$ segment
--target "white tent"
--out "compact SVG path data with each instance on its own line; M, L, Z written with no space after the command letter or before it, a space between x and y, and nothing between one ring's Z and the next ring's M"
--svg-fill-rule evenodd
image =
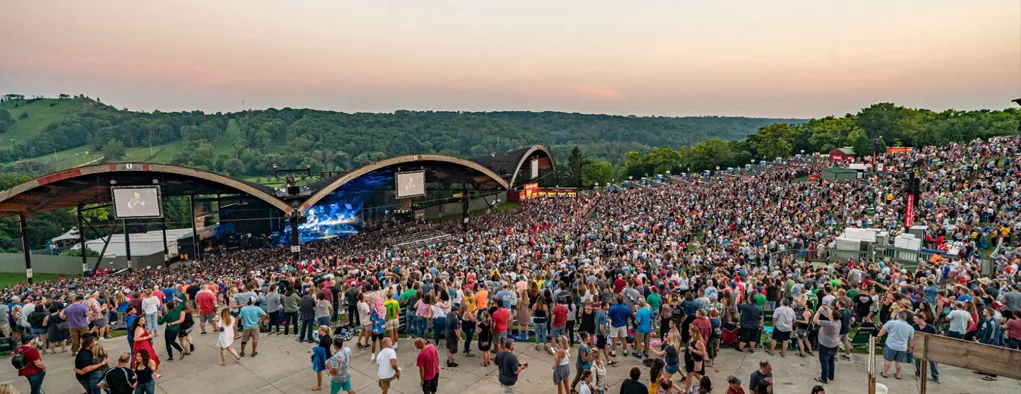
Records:
M61 235L51 239L50 242L53 244L57 244L63 241L75 241L79 240L77 228L72 228Z

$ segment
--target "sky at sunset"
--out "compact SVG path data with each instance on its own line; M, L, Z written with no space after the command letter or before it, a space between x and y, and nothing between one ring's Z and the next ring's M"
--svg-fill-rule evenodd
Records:
M0 92L32 95L85 94L112 105L138 110L238 111L242 108L305 107L352 112L390 112L398 109L435 110L535 110L648 115L733 115L779 117L812 117L843 114L880 101L939 110L1011 107L1010 100L1021 97L1021 2L1015 0L699 1L623 1L575 0L462 1L444 0L410 1L218 0L136 1L9 0L0 5Z

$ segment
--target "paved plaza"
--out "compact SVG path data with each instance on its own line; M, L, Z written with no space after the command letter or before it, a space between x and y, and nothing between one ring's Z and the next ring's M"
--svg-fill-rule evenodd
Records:
M163 375L157 382L156 393L308 393L315 384L315 374L311 369L311 345L295 343L295 338L263 334L257 358L245 357L240 366L230 362L225 366L218 366L219 355L215 347L216 335L212 333L205 336L195 336L196 351L188 357L161 364L160 371ZM749 375L756 369L759 360L767 358L774 364L775 393L808 394L816 383L812 378L819 373L818 360L814 358L768 356L760 348L755 354L739 353L732 349L722 349L715 366L707 372L714 382L714 393L725 393L725 376L734 374L747 383ZM459 367L453 369L445 367L445 356L442 349L439 393L500 393L496 366L480 367L481 355L471 358L458 356ZM1019 381L1001 378L998 382L984 382L980 376L957 368L941 367L943 385L929 385L929 393L1021 393ZM516 349L520 358L530 364L522 374L517 385L518 393L556 393L552 381L552 355L534 350L530 344L519 342ZM43 390L48 394L75 394L84 392L74 378L71 353L42 356L48 368ZM838 360L836 380L826 386L828 394L860 394L866 392L866 355L854 355L853 361ZM395 382L390 392L396 394L420 393L417 369L414 364L416 351L411 341L403 338L397 351L399 363L404 371L403 379ZM368 350L358 349L351 340L353 359L352 383L357 393L378 393L375 364L370 364ZM611 394L616 394L631 367L642 367L642 383L648 383L648 370L636 358L618 355L619 366L607 368ZM0 383L12 383L21 393L29 393L26 380L17 376L7 356L0 360ZM911 370L905 369L904 380L887 379L879 378L880 382L889 386L889 393L917 393L917 381L913 379ZM115 363L116 355L128 350L124 337L102 343L111 355L111 363ZM161 359L165 359L163 340L156 337L156 347ZM329 392L328 375L324 374L324 392Z

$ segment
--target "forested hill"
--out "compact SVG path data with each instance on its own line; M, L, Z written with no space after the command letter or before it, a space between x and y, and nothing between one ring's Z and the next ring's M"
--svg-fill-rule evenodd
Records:
M578 145L589 158L619 162L625 160L629 151L648 151L655 147L693 145L710 138L739 141L756 132L761 127L775 123L800 123L804 120L731 117L650 117L595 115L555 112L465 112L397 111L393 113L348 113L291 108L211 114L199 112L137 112L120 110L83 96L74 98L9 100L0 104L0 163L15 164L18 172L34 174L96 161L140 160L177 163L247 177L270 174L274 164L286 167L310 165L314 171L340 171L355 168L386 157L418 153L439 153L468 157L506 151L537 143L550 146L559 160L565 160L570 149Z
M667 117L653 116L649 117L602 115L584 115L575 113L507 111L501 112L467 113L471 115L515 123L538 131L550 137L548 145L553 146L559 160L566 160L566 153L572 146L579 146L588 156L616 162L624 160L629 151L646 151L652 148L667 146L677 148L681 146L691 146L708 139L743 140L760 128L774 123L797 124L805 123L806 119L788 119L709 116L693 117Z

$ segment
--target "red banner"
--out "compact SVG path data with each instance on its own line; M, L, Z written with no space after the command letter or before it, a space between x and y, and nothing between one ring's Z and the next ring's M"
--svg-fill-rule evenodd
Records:
M537 183L529 183L524 185L524 190L528 191L529 190L534 190L539 188L539 184Z
M907 202L905 218L905 227L908 228L912 227L913 223L913 215L914 195L910 193L907 197Z

